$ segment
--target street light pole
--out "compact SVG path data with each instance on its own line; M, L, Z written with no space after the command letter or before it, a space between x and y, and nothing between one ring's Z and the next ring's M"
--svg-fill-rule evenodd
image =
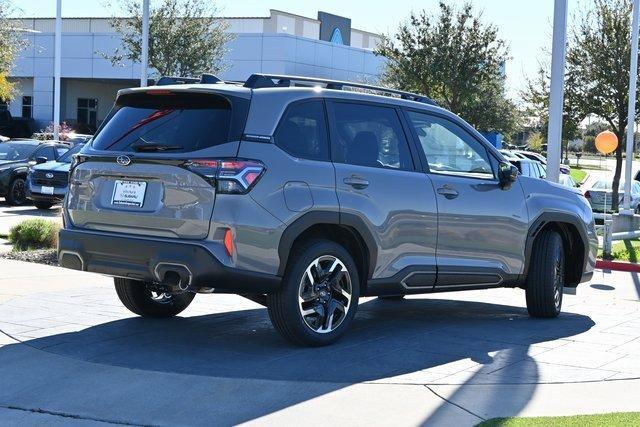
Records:
M568 0L555 0L554 7L551 77L550 90L547 159L547 179L557 183L559 180L559 172L561 156L562 120L563 116L564 80L566 49L567 17L567 6Z
M143 0L142 32L141 64L141 74L140 83L141 87L147 86L148 62L149 38L149 0Z
M630 198L632 178L631 177L632 173L634 138L635 118L636 94L638 67L638 47L640 4L640 0L633 0L631 36L631 52L630 65L629 86L628 107L626 149L625 180L624 192L623 209L621 213L632 215L634 214L630 207Z
M55 35L54 46L54 109L53 132L53 140L59 140L60 124L60 108L61 74L61 41L62 29L61 6L62 0L57 0L56 7Z

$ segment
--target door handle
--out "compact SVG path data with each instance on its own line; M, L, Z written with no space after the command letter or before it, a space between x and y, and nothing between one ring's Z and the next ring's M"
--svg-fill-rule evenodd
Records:
M447 186L444 186L437 189L437 193L444 196L445 198L450 200L455 198L460 194L456 190L452 188Z
M355 176L351 176L351 177L344 178L343 182L346 184L351 186L356 189L363 189L369 186L370 182L367 180L363 178Z

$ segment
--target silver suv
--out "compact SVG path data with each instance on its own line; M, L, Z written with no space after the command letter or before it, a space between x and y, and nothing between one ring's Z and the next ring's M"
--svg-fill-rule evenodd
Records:
M352 323L361 296L399 299L409 294L503 287L524 288L528 311L534 317L555 317L560 313L564 286L573 288L593 275L597 242L591 208L582 194L546 181L519 176L516 169L469 124L420 95L353 83L288 76L254 74L244 83L224 82L206 74L201 80L162 78L155 87L120 90L114 107L94 138L75 159L70 176L70 190L64 204L64 227L59 234L59 258L61 266L114 276L116 292L125 306L135 314L150 317L173 317L186 308L197 293L235 293L264 304L277 331L288 340L303 345L326 345L340 338Z

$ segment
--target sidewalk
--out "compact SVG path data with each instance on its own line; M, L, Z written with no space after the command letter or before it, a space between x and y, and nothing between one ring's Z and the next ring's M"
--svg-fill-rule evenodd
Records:
M327 420L339 425L474 425L481 420L501 416L566 415L640 410L640 357L640 282L635 274L597 272L592 284L581 284L577 296L565 296L566 313L556 320L544 321L528 319L523 308L524 294L519 290L504 289L413 297L401 302L385 302L374 299L363 300L352 332L334 346L307 350L287 345L272 329L263 307L242 298L228 295L199 296L181 318L157 321L132 317L118 302L108 277L0 259L0 329L6 333L0 335L0 423L92 423L100 422L169 425L228 425L240 423L326 425Z

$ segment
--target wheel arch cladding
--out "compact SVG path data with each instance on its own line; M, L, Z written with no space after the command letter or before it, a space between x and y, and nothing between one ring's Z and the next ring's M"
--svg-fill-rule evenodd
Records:
M535 240L540 236L542 231L548 229L552 229L558 232L562 239L565 256L566 287L576 287L580 282L587 258L588 242L587 234L585 226L581 223L580 219L570 214L555 212L545 212L540 215L532 224L528 232L525 251L525 265L524 278L528 273L531 254Z
M278 249L280 261L278 275L284 275L290 253L298 243L309 238L322 238L334 241L347 249L358 266L362 286L372 275L376 264L377 254L377 248L374 238L362 219L354 215L328 211L312 211L304 214L290 224L286 229L281 237Z

